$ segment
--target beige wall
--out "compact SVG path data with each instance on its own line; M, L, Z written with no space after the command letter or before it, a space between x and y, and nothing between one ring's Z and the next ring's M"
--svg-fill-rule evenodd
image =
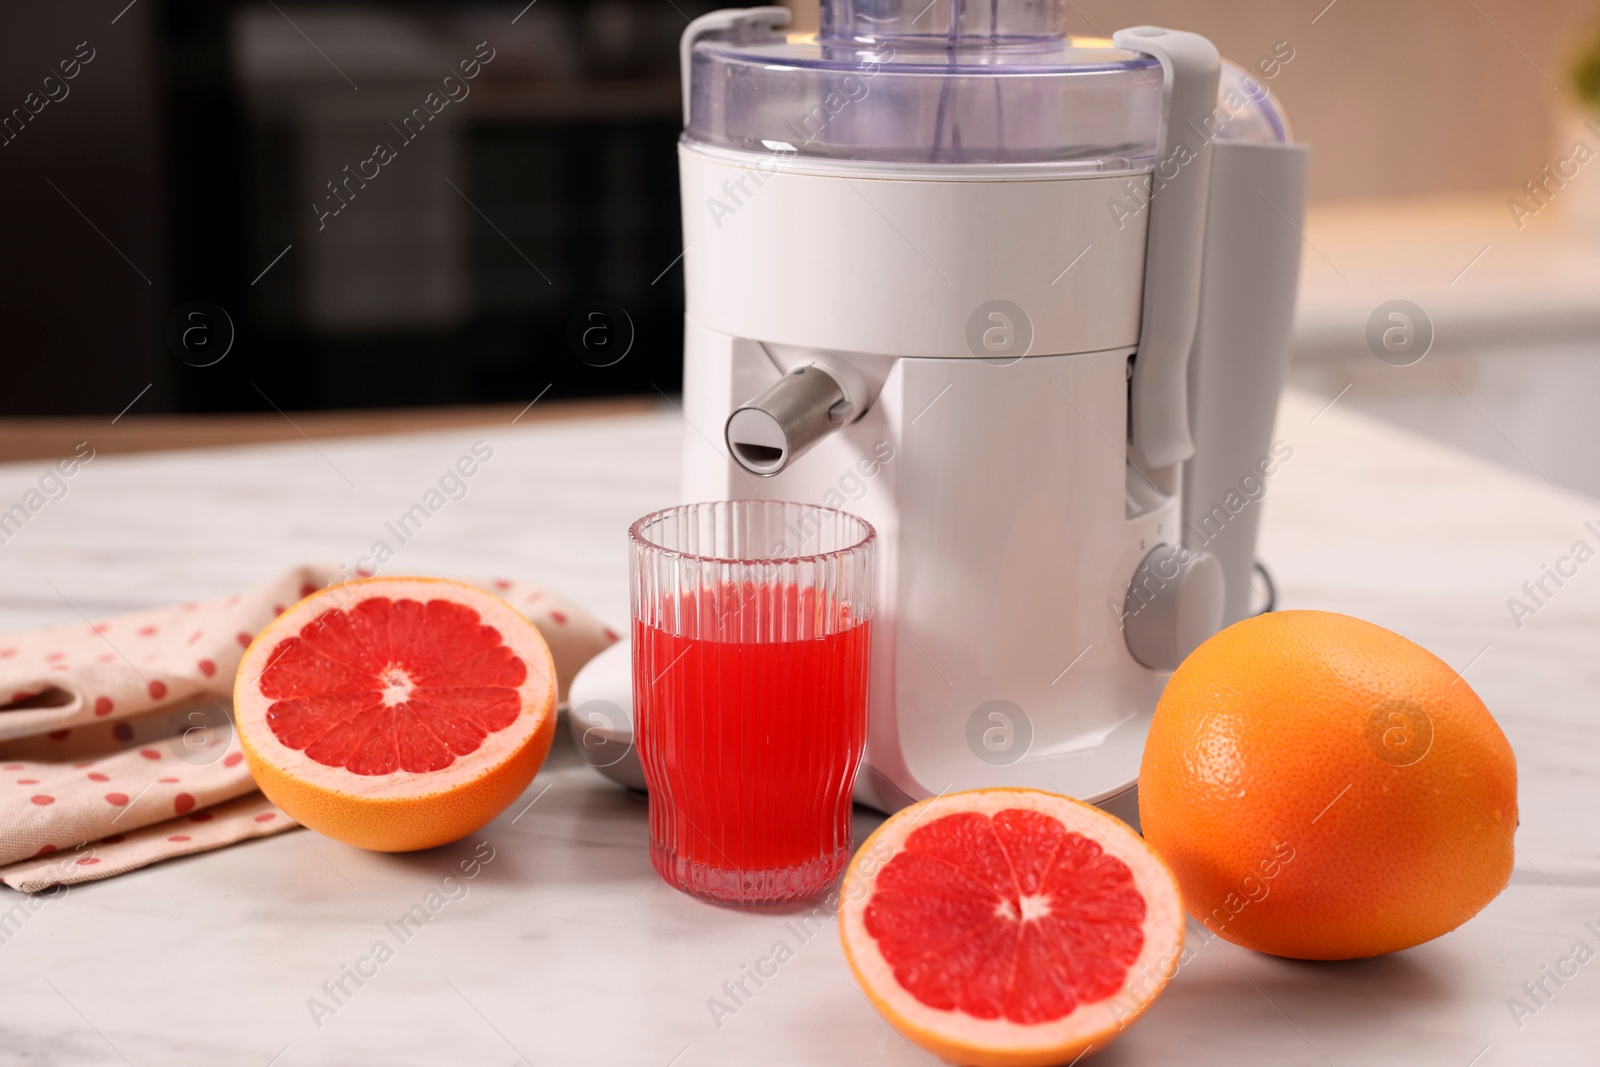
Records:
M1313 145L1312 191L1317 197L1393 195L1513 189L1556 158L1551 118L1553 102L1567 97L1565 68L1576 30L1600 16L1600 0L1337 0L1324 11L1325 0L1073 0L1069 27L1075 34L1107 34L1122 26L1151 22L1205 33L1234 61L1249 67L1284 40L1294 49L1294 58L1269 85L1287 107L1298 138ZM816 0L790 0L802 26L815 27Z

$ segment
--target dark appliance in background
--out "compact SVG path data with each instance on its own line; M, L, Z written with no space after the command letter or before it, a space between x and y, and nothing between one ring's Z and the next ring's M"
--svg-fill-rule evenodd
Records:
M44 59L56 37L91 37L102 55L144 58L101 68L127 83L107 100L148 94L155 113L137 139L155 142L145 181L118 196L117 159L99 159L88 130L70 154L101 173L101 191L75 201L107 239L144 221L156 234L137 249L146 281L91 272L80 286L67 262L60 309L32 309L39 323L58 322L45 350L18 355L58 364L0 402L8 414L115 412L146 379L155 384L134 410L199 412L525 402L530 399L676 391L681 379L682 292L675 143L681 126L676 44L687 20L717 5L689 0L318 3L253 0L145 0L110 26L97 16L84 30L53 13ZM73 341L72 317L99 316L94 343ZM37 179L45 199L55 194L15 156L8 185ZM115 254L84 229L80 258ZM96 100L88 92L60 107L83 103L81 122ZM116 298L98 299L101 285L118 287ZM77 391L74 382L114 382Z

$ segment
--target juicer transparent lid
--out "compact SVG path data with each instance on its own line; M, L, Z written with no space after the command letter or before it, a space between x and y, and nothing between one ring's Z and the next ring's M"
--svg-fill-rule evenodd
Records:
M1038 164L1100 172L1148 169L1157 150L1163 98L1162 70L1155 57L1114 47L1109 40L1065 36L1066 0L822 0L819 34L782 35L786 12L756 8L748 19L717 33L696 32L685 41L686 142L738 150L897 164ZM1264 87L1235 68L1224 71L1222 94L1246 81L1245 105L1224 110L1219 137L1288 140L1287 126Z

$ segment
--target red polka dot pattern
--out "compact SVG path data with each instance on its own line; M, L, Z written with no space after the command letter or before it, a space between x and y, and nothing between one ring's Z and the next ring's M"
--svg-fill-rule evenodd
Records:
M249 648L259 627L299 599L321 596L330 585L354 576L311 570L242 596L177 605L116 618L85 621L0 648L0 666L32 664L32 674L12 672L13 683L0 690L0 703L39 704L46 682L81 696L54 714L65 716L38 728L27 757L0 764L0 796L34 814L30 842L12 858L32 855L42 877L58 878L75 863L86 869L68 881L114 873L147 862L137 846L146 842L151 857L208 849L241 836L270 834L295 824L258 795L206 808L234 788L248 788L245 755L236 744L206 758L217 762L187 766L169 738L184 728L175 716L134 714L182 700L231 680L239 649ZM512 602L525 601L527 613L544 607L539 624L580 627L593 652L620 639L619 635L534 587L501 576L488 584ZM172 823L217 823L203 831L173 832ZM170 818L166 834L135 825ZM73 843L100 835L101 850ZM360 578L370 578L378 568L362 568Z

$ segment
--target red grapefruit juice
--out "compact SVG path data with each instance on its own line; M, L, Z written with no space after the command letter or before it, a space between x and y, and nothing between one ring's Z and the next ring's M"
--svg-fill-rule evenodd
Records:
M649 791L652 862L668 883L700 896L741 903L794 899L815 893L840 873L849 856L852 787L865 745L871 622L854 618L816 589L777 584L742 583L703 587L662 604L653 619L671 621L671 630L636 619L633 623L636 735Z

